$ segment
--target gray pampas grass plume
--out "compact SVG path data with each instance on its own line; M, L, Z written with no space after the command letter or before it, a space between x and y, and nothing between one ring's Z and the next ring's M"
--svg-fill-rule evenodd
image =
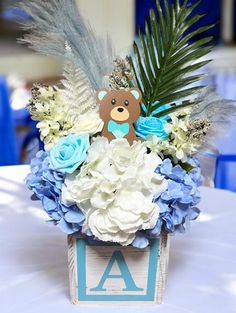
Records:
M233 126L235 126L236 118L236 102L229 100L224 99L224 98L216 93L214 87L210 86L203 89L203 90L195 100L197 104L193 106L193 109L190 115L190 119L193 120L202 119L208 121L211 125L206 135L205 142L206 143L204 149L211 148L215 148L215 143L217 139L226 135Z
M103 78L111 73L113 65L113 54L111 42L109 38L99 38L88 24L82 18L78 10L74 0L23 0L19 6L32 18L25 22L20 22L23 28L27 33L21 41L27 44L36 51L43 54L67 58L80 70L84 72L93 89L97 90L102 87ZM71 48L71 54L66 53L66 44Z

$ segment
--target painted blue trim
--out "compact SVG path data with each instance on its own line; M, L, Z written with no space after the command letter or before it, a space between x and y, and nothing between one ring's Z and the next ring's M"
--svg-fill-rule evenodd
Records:
M78 275L77 279L78 283L78 298L79 300L83 299L86 294L86 241L83 239L79 238L78 237L76 241L77 253L77 275Z
M81 238L76 238L77 257L78 293L78 300L81 301L126 301L155 301L156 280L158 261L159 239L151 239L150 242L149 267L148 271L147 292L145 295L88 295L86 292L86 247L90 245L86 240ZM111 244L111 246L117 246L112 244Z

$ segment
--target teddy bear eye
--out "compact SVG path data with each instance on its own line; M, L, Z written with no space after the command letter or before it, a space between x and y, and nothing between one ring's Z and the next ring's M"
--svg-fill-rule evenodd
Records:
M114 105L116 104L116 100L114 99L113 98L111 102L113 106Z
M129 101L127 100L126 99L124 103L127 107L129 105Z

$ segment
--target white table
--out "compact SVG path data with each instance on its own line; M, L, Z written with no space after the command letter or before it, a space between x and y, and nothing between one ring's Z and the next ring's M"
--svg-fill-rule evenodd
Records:
M40 202L31 202L29 193L24 184L24 178L29 170L27 166L17 167L0 167L0 296L0 313L46 313L50 312L61 313L84 312L89 313L111 312L111 308L105 308L98 304L94 307L85 308L71 305L69 301L68 289L66 236L57 228L47 225L44 221L46 217L44 213L40 208ZM201 204L202 214L198 221L194 223L187 235L180 235L172 238L169 275L163 304L158 308L154 306L124 307L112 307L112 313L124 312L131 313L145 312L176 313L231 313L236 312L236 211L236 194L224 191L205 188L201 188L203 199Z

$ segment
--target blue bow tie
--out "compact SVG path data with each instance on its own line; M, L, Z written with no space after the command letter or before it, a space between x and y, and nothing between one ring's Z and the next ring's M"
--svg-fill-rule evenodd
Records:
M122 138L126 136L129 132L130 127L128 123L119 124L112 120L111 119L108 123L108 131L112 133L113 134L115 138Z

